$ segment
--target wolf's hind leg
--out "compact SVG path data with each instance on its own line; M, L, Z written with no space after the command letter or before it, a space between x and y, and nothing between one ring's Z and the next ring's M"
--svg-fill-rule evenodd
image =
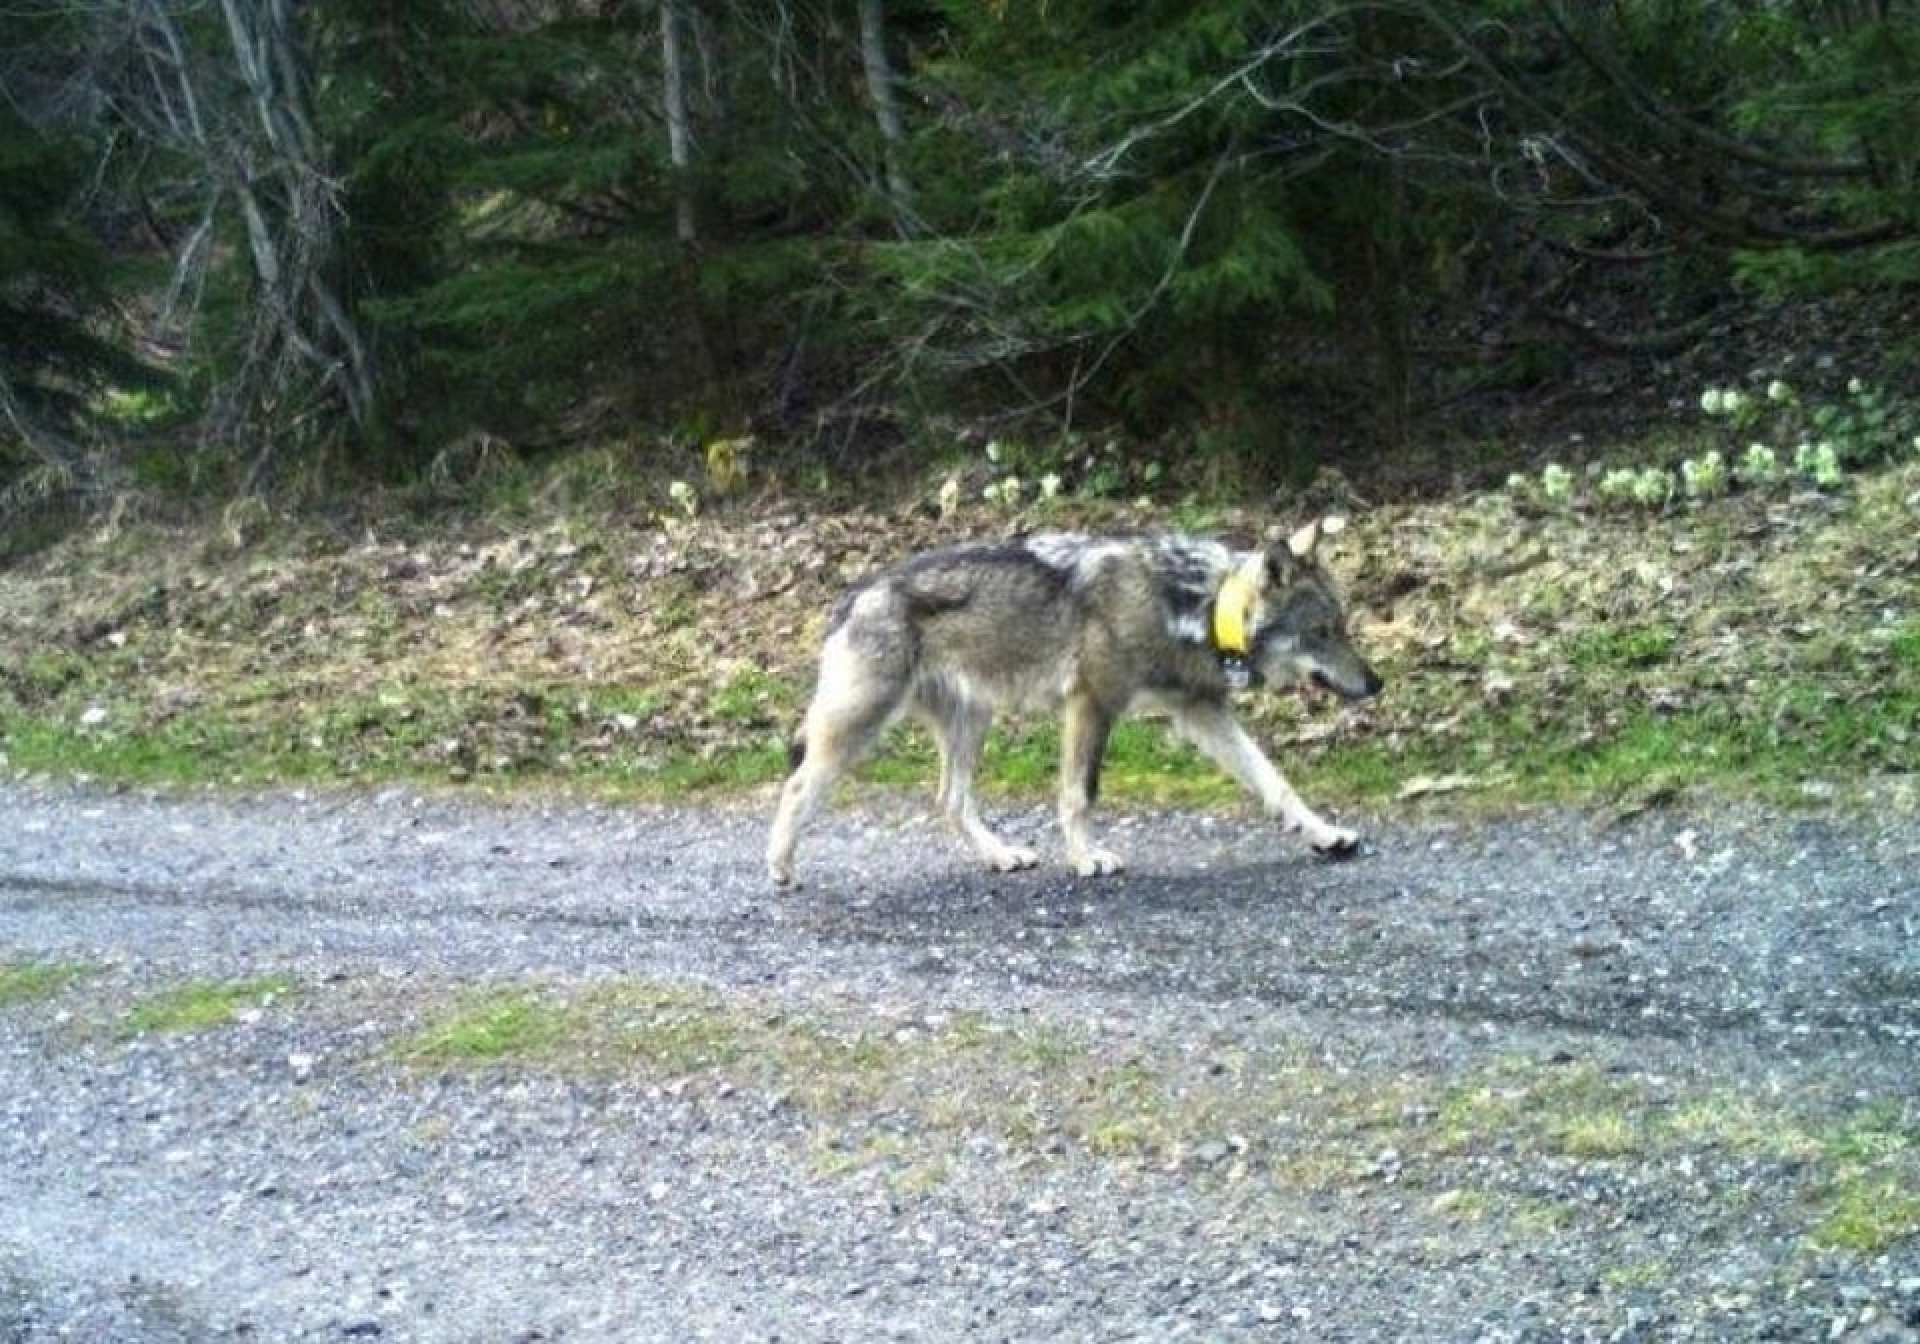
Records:
M1037 863L1037 853L1028 847L1007 844L986 825L979 812L973 787L980 756L992 719L992 709L982 702L956 694L933 696L920 710L933 732L942 762L936 800L947 822L991 869L1002 872L1030 868Z
M766 858L769 877L775 885L784 886L793 882L793 856L799 833L836 781L868 752L898 708L905 689L899 677L882 674L853 656L844 644L837 647L830 643L822 661L819 685L802 726L800 761L783 786L769 837Z
M1359 832L1327 822L1306 803L1223 705L1184 705L1175 716L1176 727L1191 742L1259 798L1266 813L1279 819L1286 829L1299 832L1315 852L1328 857L1344 857L1356 853L1360 840Z

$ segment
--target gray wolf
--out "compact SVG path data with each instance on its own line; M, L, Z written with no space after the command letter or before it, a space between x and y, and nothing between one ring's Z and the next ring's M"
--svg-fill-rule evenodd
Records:
M1259 798L1266 812L1324 856L1351 855L1360 843L1356 832L1329 823L1307 805L1230 713L1229 694L1250 685L1314 683L1356 701L1378 693L1382 680L1351 646L1340 596L1315 554L1328 519L1262 549L1238 550L1220 541L1181 535L1036 534L1004 542L966 544L919 554L852 587L831 611L815 691L792 752L794 769L782 788L766 851L769 876L779 886L792 882L798 833L831 787L903 713L929 726L939 751L938 804L953 829L996 872L1032 867L1036 852L1001 840L982 820L972 788L980 753L996 709L1057 709L1061 716L1058 812L1068 863L1084 877L1118 872L1123 860L1095 843L1088 824L1108 737L1118 717L1131 710L1163 711L1185 737Z

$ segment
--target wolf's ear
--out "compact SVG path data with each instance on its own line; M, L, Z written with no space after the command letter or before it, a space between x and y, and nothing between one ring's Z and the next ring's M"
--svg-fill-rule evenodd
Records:
M1313 558L1323 537L1339 533L1345 526L1346 518L1336 515L1331 515L1312 521L1288 537L1287 548L1297 559L1308 560Z
M1285 589L1294 582L1300 567L1300 561L1286 541L1277 541L1267 547L1264 554L1264 578L1267 585L1274 589Z

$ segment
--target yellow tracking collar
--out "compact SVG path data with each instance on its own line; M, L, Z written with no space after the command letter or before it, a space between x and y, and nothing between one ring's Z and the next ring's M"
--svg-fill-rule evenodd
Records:
M1258 595L1258 585L1243 570L1235 570L1223 580L1214 600L1212 615L1212 635L1215 646L1221 652L1244 656L1251 652L1249 624Z

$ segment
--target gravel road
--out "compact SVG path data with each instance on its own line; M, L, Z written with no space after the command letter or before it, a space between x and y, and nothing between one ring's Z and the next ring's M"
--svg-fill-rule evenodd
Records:
M805 840L800 891L773 893L759 874L765 811L485 802L391 791L159 796L18 782L1 787L0 1073L0 1341L465 1341L1308 1340L1920 1340L1920 821L1898 807L1871 816L1684 807L1613 821L1559 810L1472 821L1376 819L1363 857L1323 864L1241 814L1157 813L1107 818L1109 839L1134 865L1121 879L975 873L913 800L844 804ZM190 1028L153 1015L163 993L239 987L235 1017ZM562 1024L461 1054L447 1024L521 1021ZM1018 807L1007 830L1057 851L1042 811Z

